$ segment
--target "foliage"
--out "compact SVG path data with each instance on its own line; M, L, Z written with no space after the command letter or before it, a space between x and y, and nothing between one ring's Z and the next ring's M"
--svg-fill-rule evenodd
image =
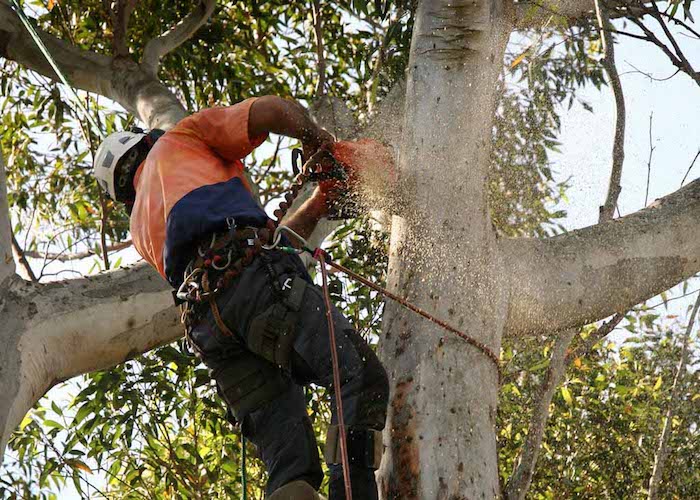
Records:
M680 355L680 339L686 331L673 317L662 318L649 312L628 316L628 336L622 344L605 341L599 342L588 355L575 358L562 385L555 394L540 456L530 492L534 498L644 498L656 452L662 419ZM699 428L700 416L700 379L697 375L700 353L696 344L686 368L672 429L671 453L664 473L663 498L696 498L700 493L700 475L696 465L700 450ZM508 380L501 391L499 444L501 475L505 479L511 474L514 457L526 438L529 413L516 410L529 407L548 366L548 347L539 351L530 351L510 359Z
M86 495L89 490L111 498L240 498L240 434L224 419L223 408L202 366L174 345L164 347L110 370L91 374L67 385L70 403L42 400L12 439L6 475L0 478L0 490L7 498L57 498L54 492L68 481ZM607 343L573 364L566 384L553 402L554 412L533 486L536 495L548 498L576 496L636 496L649 472L661 409L677 350L668 329L658 330L656 321L642 320L637 336L619 354ZM6 60L0 70L2 125L0 141L7 164L14 229L25 251L68 253L87 248L102 256L101 232L109 244L128 239L128 219L121 207L101 203L90 171L94 139L84 130L81 116L59 86ZM554 27L548 31L518 33L510 43L497 104L489 197L494 224L504 236L542 236L558 231L556 206L567 186L552 170L550 154L556 150L562 108L574 104L579 87L604 84L598 59L597 36L590 28ZM309 5L276 0L269 2L220 2L213 17L196 35L163 60L159 76L191 112L207 106L233 103L251 95L270 93L311 101L318 82L316 48ZM327 70L326 93L343 98L359 120L367 119L372 108L405 75L413 21L412 2L341 0L321 3ZM511 376L503 387L499 418L499 434L502 474L506 478L527 426L526 413L545 368L548 351L535 343L507 342L504 348ZM103 1L63 0L46 4L39 1L24 2L41 28L86 50L111 54L114 28ZM380 284L385 281L387 236L368 215L339 228L327 246L334 259ZM686 471L668 495L700 496L693 455L697 458L698 378L686 377L686 395L674 429L674 454L666 471ZM140 59L146 42L185 17L193 2L143 0L132 14L127 44L134 60ZM340 277L333 277L334 299L371 343L378 339L383 304L376 294ZM250 156L247 165L265 203L273 203L291 182L290 170L281 164L282 153L292 145L282 141L273 157ZM106 132L131 126L135 119L96 96L84 96ZM330 415L325 391L308 391L310 412L320 444ZM256 459L248 463L249 494L259 496L265 473ZM97 258L95 270L106 267Z

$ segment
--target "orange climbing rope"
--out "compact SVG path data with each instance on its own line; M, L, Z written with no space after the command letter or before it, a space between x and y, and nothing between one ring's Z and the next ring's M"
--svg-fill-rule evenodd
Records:
M339 430L341 457L346 495L346 499L352 500L352 491L350 479L349 462L348 458L346 434L341 393L341 386L337 348L334 325L332 315L331 303L328 285L326 263L323 254L319 253L317 260L319 261L322 278L322 287L324 296L330 341L330 346L333 371L333 384L335 389L335 393Z

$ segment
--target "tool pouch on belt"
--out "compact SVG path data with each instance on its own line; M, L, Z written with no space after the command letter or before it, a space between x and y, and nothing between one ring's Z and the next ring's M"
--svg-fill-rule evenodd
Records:
M276 302L252 320L249 329L247 341L248 348L265 359L285 370L289 369L291 352L296 333L296 325L298 321L298 314L307 284L302 278L297 276L287 280L283 286L282 292L285 298Z
M277 367L263 363L249 355L244 355L239 358L214 371L212 375L217 381L219 390L236 420L242 422L245 416L273 399L286 389L289 382Z
M350 464L373 469L378 469L380 465L383 452L382 434L381 431L370 429L362 429L350 427L346 429L346 435L347 453ZM340 439L339 428L336 424L328 427L324 457L326 463L330 465L342 463L342 456L340 446Z

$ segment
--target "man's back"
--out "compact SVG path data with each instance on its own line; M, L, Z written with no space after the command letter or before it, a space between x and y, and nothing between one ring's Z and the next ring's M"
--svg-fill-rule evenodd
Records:
M206 109L184 119L158 140L137 172L134 181L136 198L131 215L131 233L137 250L150 263L175 287L179 286L186 264L192 257L194 246L202 236L224 229L229 216L240 225L264 226L267 216L254 200L243 174L245 168L240 160L266 139L267 134L251 139L248 135L248 118L250 107L255 99L249 99L231 107Z

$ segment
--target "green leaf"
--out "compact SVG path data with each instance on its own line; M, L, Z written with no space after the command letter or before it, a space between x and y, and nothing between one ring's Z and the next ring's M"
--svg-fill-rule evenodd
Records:
M566 386L562 386L561 389L561 393L565 401L569 406L573 405L573 399L570 392Z

